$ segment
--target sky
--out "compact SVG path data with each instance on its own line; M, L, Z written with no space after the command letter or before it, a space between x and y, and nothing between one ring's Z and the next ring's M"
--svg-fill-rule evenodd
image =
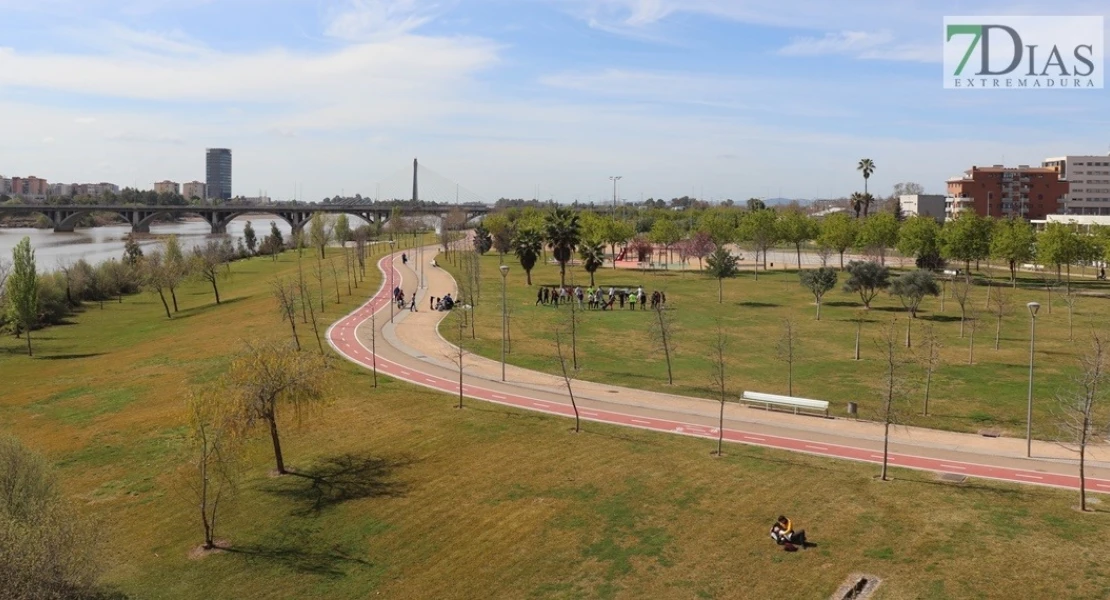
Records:
M942 88L943 17L949 15L1110 15L1106 0L1070 0L1066 3L975 0L59 0L0 0L0 175L35 175L53 182L108 182L147 189L160 180L203 181L205 147L232 148L235 195L314 200L341 194L385 198L410 194L413 157L436 174L421 187L424 200L448 200L455 181L467 198L536 197L564 202L612 201L614 175L623 201L688 195L712 201L758 197L840 197L863 188L856 164L866 156L878 166L869 183L872 193L888 194L895 183L915 180L932 193L943 193L945 180L977 164L1038 164L1049 155L1110 153L1110 95L1107 90L946 90Z

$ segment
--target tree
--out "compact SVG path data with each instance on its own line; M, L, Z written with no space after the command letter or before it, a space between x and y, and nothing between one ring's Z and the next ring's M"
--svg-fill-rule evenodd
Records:
M924 186L915 182L902 182L894 185L892 196L897 197L904 195L920 195L925 193Z
M170 235L165 242L165 251L163 257L163 265L164 269L163 280L165 286L170 292L173 305L173 309L175 313L179 312L176 296L176 289L189 276L190 266L183 253L180 244L176 235Z
M958 277L953 280L952 285L952 295L960 307L961 317L960 338L964 337L965 322L966 322L972 288L970 277L965 275L963 278Z
M613 269L617 268L616 263L617 255L617 246L626 244L635 234L635 228L631 222L620 220L610 217L607 221L604 230L604 241L611 246L613 255Z
M341 214L337 216L333 230L334 236L336 240L340 245L345 247L346 243L352 239L352 231L350 226L349 217L345 214Z
M577 375L579 370L576 364L568 369L566 356L563 349L562 334L558 327L556 328L555 335L557 358L562 376L568 392L575 418L575 433L581 432L580 419L580 415L573 392L572 381Z
M460 410L464 409L464 373L465 359L467 352L465 345L465 336L466 324L465 320L467 309L464 307L460 307L452 311L454 314L456 338L450 348L449 358L453 361L458 368L458 403L456 408Z
M493 239L488 229L480 222L475 228L472 240L474 249L479 255L487 254L493 245Z
M284 320L289 322L295 347L298 352L302 349L296 327L297 290L294 282L286 282L284 278L279 277L271 282L271 286L272 294L278 302L280 312Z
M940 229L936 222L933 218L919 215L914 215L904 221L899 228L896 250L904 256L912 256L916 258L916 263L919 268L938 268L940 255L938 239Z
M861 216L862 211L864 204L864 194L857 192L853 192L849 198L848 202L850 207L854 213L855 218L858 220Z
M232 362L224 382L233 408L233 422L236 432L244 433L263 421L268 427L273 448L277 474L288 474L282 452L278 427L279 417L289 410L299 420L328 401L329 394L326 359L321 355L297 352L290 344L278 342L248 343Z
M1035 232L1030 224L1022 219L1014 218L1008 218L998 222L991 240L990 255L995 258L1006 261L1009 267L1012 286L1016 287L1016 274L1018 265L1029 262L1033 259L1034 255Z
M270 235L276 242L277 248L277 252L279 252L283 249L285 244L281 230L279 229L274 221L270 221Z
M704 231L696 231L688 241L686 250L688 255L697 258L699 262L699 270L704 270L704 259L712 253L715 249L715 245L710 234Z
M911 325L916 316L920 303L927 296L937 296L940 292L940 288L931 272L923 270L917 270L902 275L894 279L891 283L889 290L891 294L897 296L909 314L907 321L905 344L907 348L911 348Z
M788 395L793 397L793 369L797 356L798 335L796 325L792 319L788 318L783 320L782 325L781 334L776 347L777 358L786 364L787 368L788 382Z
M865 309L870 310L870 304L879 291L886 289L890 286L890 273L889 268L872 261L851 261L847 267L849 278L844 287L844 291L850 293L858 293Z
M719 393L719 399L720 405L717 449L715 455L719 457L723 455L723 443L724 415L729 381L727 375L728 340L721 319L716 318L716 335L715 342L711 349L712 367L710 373L712 385Z
M1070 265L1075 262L1080 254L1080 246L1077 234L1070 225L1050 221L1046 226L1044 230L1036 235L1035 250L1038 261L1045 265L1055 265L1057 282L1061 280L1061 265L1068 265L1068 288L1070 292Z
M836 271L829 267L822 267L815 270L807 270L799 272L800 281L801 285L807 289L814 295L817 308L816 320L820 320L820 311L822 299L827 292L835 287L838 279Z
M699 231L705 233L717 248L733 242L737 236L738 221L736 212L719 209L714 209L703 214L699 223Z
M670 251L673 245L679 241L682 237L682 231L674 221L666 218L655 220L649 235L649 239L654 243L663 246L664 250L667 254L666 264L669 265L670 261Z
M834 213L823 220L820 226L820 232L817 239L818 244L827 246L837 251L840 258L840 269L844 270L844 254L847 249L855 246L858 230L858 222L843 213Z
M778 214L771 210L759 210L745 214L741 221L739 231L740 239L751 244L756 251L758 255L762 255L763 270L767 270L767 251L780 241L781 237ZM758 269L756 269L756 276L758 279Z
M557 207L545 217L545 235L547 243L551 246L554 256L560 267L560 282L562 286L566 287L566 266L581 240L579 218L576 212L568 208Z
M505 213L496 213L485 216L481 224L488 229L492 239L492 248L499 254L499 264L503 264L504 259L504 255L512 250L513 227Z
M885 264L886 250L895 246L898 242L899 224L892 214L886 213L879 213L863 220L856 240L856 245L859 249L872 251L878 255L881 264Z
M719 286L719 304L723 302L723 279L735 277L739 272L738 264L739 258L735 256L721 245L707 258L707 273L718 280Z
M29 237L23 237L13 249L13 258L11 272L7 279L6 290L9 320L16 325L25 337L28 356L33 356L31 333L32 329L39 324L39 281L34 251L31 246Z
M658 349L662 351L666 362L668 385L673 385L672 357L675 351L674 340L674 326L671 316L668 314L664 304L660 303L656 307L654 311L655 315L652 328L652 338L656 342Z
M801 246L817 237L819 230L816 222L812 218L798 210L791 210L783 214L778 223L780 235L783 241L792 245L796 248L797 268L801 271L800 250Z
M762 211L767 209L767 207L763 200L756 198L749 198L746 202L747 210L750 212Z
M1088 445L1105 440L1108 429L1105 407L1106 402L1107 352L1105 341L1100 335L1092 333L1091 347L1080 359L1080 373L1074 377L1072 389L1058 394L1057 398L1060 408L1058 425L1064 438L1060 441L1073 446L1072 450L1079 455L1080 511L1087 511L1086 464Z
M978 261L990 255L991 239L991 222L971 212L961 212L954 218L945 222L945 226L941 229L939 238L941 254L947 259L965 262L965 271L970 272L970 261Z
M143 251L134 236L128 235L125 242L124 255L124 262L132 267L137 267L139 262L143 256Z
M159 296L163 305L167 318L172 320L172 315L164 293L166 287L165 280L165 265L161 251L155 251L144 257L141 266L141 276L142 286L147 290L156 292Z
M898 354L897 343L894 330L896 320L892 318L890 327L879 341L879 346L883 350L885 362L884 369L881 418L884 425L883 446L883 458L881 474L881 480L887 481L889 457L889 434L891 425L896 424L900 419L899 404L905 394L906 381L901 372L905 360Z
M204 550L217 548L215 535L222 503L235 492L238 472L237 463L239 445L234 420L233 405L223 399L222 390L213 386L206 386L192 391L186 403L190 438L192 449L188 481L198 508L204 533Z
M974 350L975 334L978 328L979 324L976 311L973 308L969 313L969 327L970 331L969 340L969 350L968 365L974 365Z
M864 194L868 197L863 206L863 217L867 217L871 199L867 189L869 179L876 169L876 166L873 160L869 158L862 158L857 165L857 170L860 171L864 179L865 187Z
M931 323L926 329L921 344L924 350L920 356L920 360L924 365L926 372L926 377L924 393L923 416L928 416L932 376L942 363L940 351L944 346L935 332Z
M1012 307L1012 295L1006 290L1000 287L992 297L991 300L996 318L996 333L994 347L995 351L999 349L1001 327L1004 316L1008 314ZM1069 330L1069 339L1071 335ZM1069 323L1069 329L1070 331L1070 321Z
M14 438L0 435L0 597L16 599L100 598L94 587L102 566L102 554L96 529L81 520L80 515L68 502L54 472L44 458L26 448Z
M1068 341L1074 341L1073 319L1076 305L1079 299L1079 295L1070 290L1065 293L1063 300L1068 308L1068 322L1069 334Z
M252 225L251 221L248 220L245 224L243 232L243 240L247 250L251 255L255 254L258 244L258 240L257 235Z
M590 285L592 288L595 284L595 272L603 266L605 255L604 245L601 241L591 240L585 240L579 248L579 255L583 262L583 266L590 276Z
M310 244L318 250L320 259L326 258L326 246L331 240L332 236L332 232L329 226L327 217L322 213L317 212L312 215L309 224L309 236Z
M192 259L192 269L200 280L209 283L212 287L217 305L221 303L218 288L218 281L227 275L221 268L225 262L225 257L219 243L215 240L209 240L204 246L194 248Z

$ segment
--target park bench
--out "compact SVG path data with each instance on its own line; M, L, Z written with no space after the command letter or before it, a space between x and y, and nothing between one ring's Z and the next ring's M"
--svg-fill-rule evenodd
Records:
M742 400L752 403L764 404L768 411L773 406L793 409L794 414L798 414L798 410L816 411L820 411L824 416L828 417L828 401L818 400L773 394L745 391L742 396Z

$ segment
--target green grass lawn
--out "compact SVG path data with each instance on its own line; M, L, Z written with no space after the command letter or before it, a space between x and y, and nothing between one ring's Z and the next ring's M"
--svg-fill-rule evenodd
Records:
M854 361L856 318L863 307L858 296L840 290L848 275L842 273L838 287L825 296L820 322L815 320L814 297L800 285L796 270L760 273L758 282L750 271L724 282L724 303L718 303L718 281L696 272L642 272L607 268L596 272L597 285L665 291L675 331L674 386L667 386L664 352L651 340L652 311L581 311L577 345L582 379L694 396L715 397L710 382L710 350L716 340L715 321L720 319L729 337L729 369L734 397L744 390L786 394L788 382L786 364L778 359L776 350L786 318L794 321L799 339L794 368L793 394L829 401L832 414L844 414L848 400L859 403L861 418L875 417L879 408L884 362L877 341L895 318L895 336L904 341L907 314L897 298L881 292L864 316L861 339L861 361ZM922 353L918 343L930 325L942 341L942 363L932 380L929 417L922 417L924 369L917 363L902 370L911 377L903 411L906 424L960 431L996 429L1024 437L1027 400L1030 320L1025 304L1033 300L1043 304L1037 319L1034 434L1044 439L1059 434L1051 416L1056 407L1055 394L1067 388L1077 369L1077 353L1086 350L1091 328L1103 328L1110 316L1110 285L1077 277L1072 285L1079 295L1073 317L1074 340L1069 340L1068 313L1061 289L1054 292L1051 313L1041 278L1019 278L1018 288L994 287L1010 296L1012 307L1002 321L1000 348L994 351L996 316L987 309L987 286L975 286L968 307L977 313L973 364L969 365L971 325L960 338L960 308L949 292L942 311L939 297L926 299L912 327L913 352L903 350L902 358L909 360ZM537 265L532 274L533 286L527 287L522 267L508 256L511 338L510 363L556 374L554 329L567 324L568 310L535 305L537 285L558 285L558 265ZM481 258L482 297L477 307L476 340L467 341L469 350L499 361L501 349L501 278L496 254ZM568 269L568 285L589 286L589 275L580 266ZM1008 281L1008 272L997 269L998 285ZM445 260L440 262L458 278L458 268Z
M1078 514L1075 493L986 482L947 485L924 473L895 471L895 482L876 482L877 467L735 445L722 460L710 457L713 442L587 423L583 434L570 433L568 420L474 402L458 412L453 398L390 380L373 390L369 374L345 363L335 372L338 392L329 410L299 428L284 422L286 459L295 470L317 476L271 478L272 456L263 436L248 447L248 473L218 532L233 550L199 559L188 558L202 534L181 478L185 457L183 394L189 385L218 377L241 339L286 335L268 291L268 279L296 270L295 253L287 253L275 264L264 258L235 264L221 294L230 300L217 308L204 285L189 286L182 295L182 316L166 322L158 298L146 295L86 310L69 325L41 331L34 360L21 355L21 340L0 338L0 373L6 383L0 399L0 426L57 464L67 494L105 531L106 584L133 598L775 598L825 598L853 571L885 578L879 598L1105 598L1110 592L1110 542L1103 533L1110 513ZM807 529L818 547L790 555L773 546L766 531L780 512ZM336 319L376 288L377 274L356 296L328 301L327 319ZM730 311L737 312L741 289L758 289L742 280L730 284ZM639 335L643 314L612 316ZM760 283L786 290L788 279L762 278ZM669 287L702 285L691 275ZM694 342L682 341L688 357Z

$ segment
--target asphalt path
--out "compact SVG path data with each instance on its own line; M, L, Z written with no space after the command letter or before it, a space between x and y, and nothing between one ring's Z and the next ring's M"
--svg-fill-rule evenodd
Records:
M331 326L325 335L333 349L351 362L399 380L458 397L460 386L459 369L415 350L397 337L397 323L410 316L394 307L396 314L390 322L390 285L414 285L415 275L408 266L395 267L393 258L399 254L384 256L377 264L385 276L381 286L368 302ZM887 460L891 466L971 477L1071 489L1079 488L1076 463L1055 458L1036 459L962 451L956 447L894 444ZM882 463L881 444L838 430L834 419L829 430L774 424L746 422L729 417L723 435L725 441L869 463ZM686 410L670 410L666 407L609 403L603 399L584 397L578 401L581 420L716 440L720 433L712 410L699 415ZM488 375L482 378L467 365L461 383L463 397L573 419L574 413L565 392L528 383L502 382ZM448 344L434 327L447 313L433 313L434 319L424 318L429 330L418 332L449 348ZM1110 493L1110 478L1087 476L1087 491ZM1092 465L1087 472L1103 475L1105 470ZM641 391L615 388L630 394L647 394ZM419 297L417 305L426 308L426 297ZM393 268L393 280L387 275Z

